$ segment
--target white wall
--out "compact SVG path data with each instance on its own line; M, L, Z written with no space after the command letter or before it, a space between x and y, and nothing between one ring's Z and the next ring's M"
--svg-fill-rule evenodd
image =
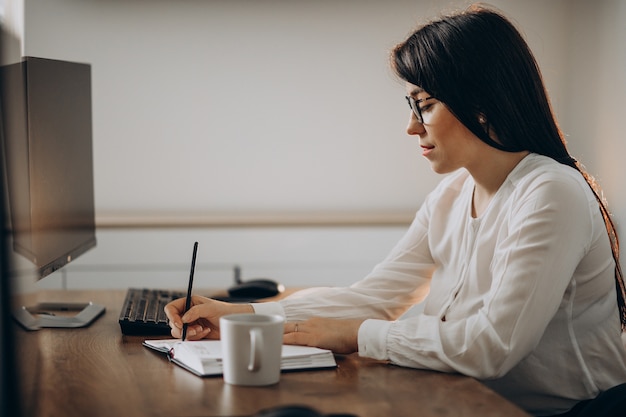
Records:
M407 220L438 179L420 157L417 142L404 134L408 115L402 85L395 80L388 68L388 51L419 22L436 14L444 5L457 6L468 2L424 0L365 1L349 0L195 0L127 0L123 1L25 0L25 54L92 63L93 67L96 201L100 222L116 214L129 215L136 220L152 215L212 214L305 213L328 212L405 213ZM564 75L568 69L567 47L578 27L570 24L580 2L499 0L492 2L519 22L541 62L559 114L569 98L569 85Z
M280 222L286 212L305 220L320 217L348 220L357 214L397 225L408 222L428 191L440 180L420 157L416 139L407 138L404 132L408 115L402 87L388 71L387 52L419 22L445 9L465 5L467 1L397 0L24 0L24 54L92 63L93 78L94 140L97 216L100 225L118 222L141 223L153 217L182 222L189 218L220 219L222 214L249 221L262 214ZM626 2L619 0L580 1L576 0L492 0L494 4L515 20L524 32L541 65L553 103L572 150L602 182L619 226L626 222L626 197L622 183L626 175L626 166L618 160L626 145L621 132L626 92ZM366 256L374 262L388 250L387 240ZM326 244L302 230L321 254ZM357 246L363 238L339 234ZM398 236L394 225L388 236ZM117 244L132 252L121 239ZM111 242L107 231L103 242Z
M11 63L19 60L23 53L24 36L24 0L0 0L1 41L1 47L0 64Z
M90 62L93 66L97 206L100 217L121 212L140 216L173 212L229 213L405 210L414 208L432 181L421 182L419 168L415 163L415 143L402 136L407 113L401 90L388 72L387 59L388 48L405 34L413 21L405 7L381 8L377 2L327 1L110 1L26 0L26 54Z
M622 158L626 153L626 136L624 132L624 123L626 116L626 2L618 0L604 1L576 2L576 13L572 14L570 25L573 29L570 33L564 78L568 101L564 104L561 118L565 130L569 135L569 143L573 154L581 159L603 187L606 198L617 222L618 230L626 237L626 167ZM622 259L626 259L626 249L623 244Z

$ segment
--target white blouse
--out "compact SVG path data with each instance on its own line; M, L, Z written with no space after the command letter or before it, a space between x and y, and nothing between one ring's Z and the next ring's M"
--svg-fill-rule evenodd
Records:
M315 316L343 318L367 318L358 332L358 354L403 366L459 373L477 378L529 412L540 416L568 411L577 401L594 397L601 391L626 381L626 351L622 343L614 279L614 264L607 234L596 199L580 173L547 157L531 153L509 174L481 218L471 218L471 205L474 183L467 171L460 170L446 177L426 199L408 231L383 262L377 265L367 277L347 288L314 288L298 292L280 302L253 304L256 313L278 313L293 321ZM398 320L405 311L422 300L424 312Z

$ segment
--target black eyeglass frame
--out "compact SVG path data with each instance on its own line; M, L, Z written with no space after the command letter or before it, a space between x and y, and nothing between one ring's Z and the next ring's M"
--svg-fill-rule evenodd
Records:
M423 125L424 121L419 104L427 100L436 98L434 96L430 96L420 99L416 100L416 99L410 96L405 96L409 106L415 115L419 123Z

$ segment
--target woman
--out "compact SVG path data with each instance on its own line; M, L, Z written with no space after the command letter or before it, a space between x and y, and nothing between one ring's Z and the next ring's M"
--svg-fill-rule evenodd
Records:
M347 288L318 288L301 291L278 302L247 305L231 305L195 296L192 308L182 316L183 300L174 301L165 308L175 337L180 337L183 322L190 324L188 338L219 337L218 319L221 315L238 312L277 313L286 317L284 342L329 348L339 353L359 352L362 356L386 360L402 366L461 373L476 378L535 415L553 415L564 412L610 388L626 381L626 354L619 335L626 319L622 276L619 267L617 234L593 180L568 152L553 115L535 59L518 31L501 14L476 6L465 11L425 24L392 51L392 66L405 83L411 112L407 132L419 138L422 153L436 173L448 174L424 202L405 236L385 259L367 277ZM397 319L412 306L423 301L423 312L403 319Z

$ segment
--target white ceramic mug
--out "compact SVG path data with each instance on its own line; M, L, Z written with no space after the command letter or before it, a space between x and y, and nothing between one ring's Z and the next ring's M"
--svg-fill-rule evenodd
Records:
M226 383L234 385L261 386L278 383L280 378L284 319L277 315L249 314L233 314L220 317L220 331L222 343L223 367L223 376Z

